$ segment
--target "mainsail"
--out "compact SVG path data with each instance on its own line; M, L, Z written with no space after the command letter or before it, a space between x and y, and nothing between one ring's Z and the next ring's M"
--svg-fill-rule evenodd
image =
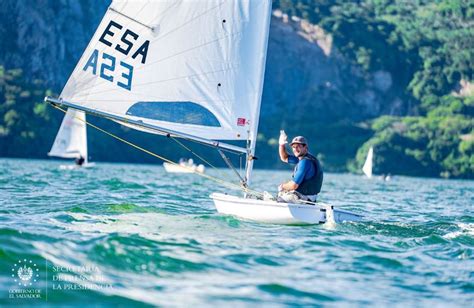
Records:
M87 163L88 154L87 147L87 138L85 118L85 114L84 112L72 109L69 109L64 117L52 147L48 155L65 158L79 158L81 155Z
M364 164L362 169L365 175L369 178L373 177L372 176L373 160L373 147L370 147L370 148L367 155L366 160Z
M115 0L110 6L58 99L46 98L49 102L70 107L111 119L133 128L153 133L168 134L247 154L247 181L252 169L263 84L271 9L271 0L208 0L204 1L188 0L125 1ZM214 140L246 140L245 148L225 144Z
M160 1L113 1L62 92L60 98L73 104L119 116L137 121L167 129L209 139L230 140L243 140L254 139L258 123L268 31L268 24L271 1L213 0L201 1L191 0L179 1L164 0Z

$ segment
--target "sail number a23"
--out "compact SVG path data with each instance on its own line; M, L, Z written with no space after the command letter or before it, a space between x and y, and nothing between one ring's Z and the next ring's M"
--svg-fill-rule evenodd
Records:
M114 83L118 86L126 90L131 91L133 82L133 73L134 67L132 63L140 60L140 63L145 64L147 56L150 41L148 40L140 43L139 35L129 29L125 28L120 24L111 20L99 38L99 42L104 44L112 49L109 53L95 49L92 52L83 68L83 71L91 71L93 75L97 75L101 78ZM116 60L117 52L126 56L131 55L131 59L127 61ZM119 43L113 44L114 37L120 37Z

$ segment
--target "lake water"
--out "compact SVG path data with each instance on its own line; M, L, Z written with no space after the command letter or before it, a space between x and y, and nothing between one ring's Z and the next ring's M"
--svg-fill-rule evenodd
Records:
M390 181L367 180L358 175L340 174L326 174L321 199L336 206L365 215L365 221L328 226L286 226L259 224L217 214L208 195L215 191L227 191L209 180L193 175L168 175L161 166L99 163L92 169L60 170L58 161L0 159L0 305L78 305L83 304L110 305L210 306L225 304L235 306L304 306L308 305L351 306L381 305L414 306L473 306L474 295L474 182L449 180L395 177ZM290 176L290 171L255 170L254 189L274 191L278 184ZM223 178L235 178L228 170L209 170L209 174Z

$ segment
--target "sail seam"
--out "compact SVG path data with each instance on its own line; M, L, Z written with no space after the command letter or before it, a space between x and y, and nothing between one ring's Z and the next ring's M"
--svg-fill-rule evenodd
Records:
M143 23L129 16L114 9L112 8L108 8L112 11L118 14L135 22L151 30L152 31L154 31L154 28Z

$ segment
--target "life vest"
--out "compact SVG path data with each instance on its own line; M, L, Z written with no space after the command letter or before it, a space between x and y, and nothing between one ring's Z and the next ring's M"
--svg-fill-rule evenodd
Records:
M307 179L303 179L302 183L297 187L296 191L304 195L314 195L318 194L321 190L323 179L323 171L319 162L317 158L312 155L308 153L301 160L306 159L311 161L315 169L315 173L312 178ZM299 162L295 167L293 177L298 167Z

